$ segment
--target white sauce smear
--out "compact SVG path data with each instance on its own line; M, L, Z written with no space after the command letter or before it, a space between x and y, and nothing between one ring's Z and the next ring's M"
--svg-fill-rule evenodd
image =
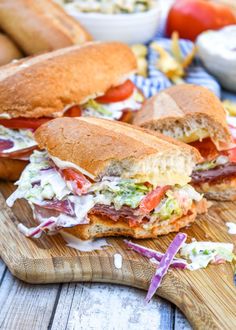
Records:
M86 252L90 251L99 250L103 249L103 247L108 246L110 246L105 239L101 238L102 239L90 240L81 240L74 236L70 234L64 232L60 232L61 235L66 242L68 244L65 244L69 247L76 249L80 251Z
M228 232L229 234L236 235L236 224L232 222L227 222L226 225L228 228Z
M115 268L120 269L122 268L123 259L121 254L117 253L115 254L114 255L114 262Z

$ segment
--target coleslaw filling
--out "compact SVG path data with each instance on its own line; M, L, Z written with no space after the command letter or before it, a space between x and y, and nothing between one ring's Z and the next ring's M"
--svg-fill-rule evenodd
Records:
M54 225L50 224L49 231L55 231L63 227L71 227L80 224L89 223L88 213L96 206L101 205L106 205L118 212L128 207L131 211L138 224L144 227L163 221L178 218L188 213L191 209L194 202L199 202L203 197L189 185L168 187L164 194L160 196L160 202L153 206L149 212L143 213L139 207L141 202L156 188L145 182L138 182L133 179L125 179L118 177L104 177L98 182L92 182L86 186L86 190L80 190L76 195L71 181L66 179L61 169L56 166L52 159L46 151L36 151L31 155L29 165L26 167L17 183L18 187L14 193L8 198L7 202L8 206L12 206L17 199L23 198L27 200L32 208L34 217L38 222L43 223L48 220L53 220ZM144 218L146 219L145 223L141 223Z
M22 150L23 149L29 148L37 145L35 140L34 139L32 130L28 129L13 129L7 128L1 125L0 126L0 152L3 153L10 153Z
M83 105L82 106L83 111L82 114L84 116L91 116L108 119L119 120L122 116L124 110L127 109L130 111L136 111L140 109L144 100L143 96L139 93L137 89L135 87L134 91L130 97L124 100L119 102L105 103L102 104L92 99Z

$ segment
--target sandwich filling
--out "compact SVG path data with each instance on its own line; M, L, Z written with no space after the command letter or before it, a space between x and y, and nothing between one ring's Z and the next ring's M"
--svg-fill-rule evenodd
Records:
M134 112L140 109L144 99L142 95L131 81L129 80L119 86L110 88L106 93L106 94L95 99L91 99L82 105L67 106L63 111L54 113L52 117L30 118L25 118L21 117L17 118L11 118L8 114L0 113L0 157L5 157L15 159L28 160L30 155L37 145L33 137L33 132L44 123L56 117L64 116L69 117L92 116L115 120L130 121Z
M218 151L216 147L210 138L201 140L190 144L194 147L198 149L204 159L202 163L196 165L194 170L192 174L192 183L198 185L203 183L207 183L211 184L216 183L225 179L236 178L236 149L235 147L231 149L222 151Z
M137 226L151 231L164 223L173 223L182 217L187 215L191 215L194 207L202 202L202 195L195 191L194 188L187 184L183 186L177 185L172 186L168 185L155 187L149 182L143 182L133 178L111 177L102 177L98 182L85 175L86 171L81 172L77 166L63 161L55 163L50 155L45 151L36 151L30 156L30 162L23 172L20 179L17 183L18 187L14 193L8 198L7 202L8 206L12 206L17 199L23 198L27 200L33 211L34 218L40 225L29 229L20 224L20 229L26 236L35 237L39 237L42 232L54 233L61 229L80 225L89 224L89 220L90 216L95 215L101 216L116 222L120 220L127 222L130 227Z

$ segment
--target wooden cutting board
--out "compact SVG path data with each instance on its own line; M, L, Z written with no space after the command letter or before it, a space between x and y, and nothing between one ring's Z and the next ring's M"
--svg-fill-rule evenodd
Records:
M60 235L43 237L37 240L28 239L21 234L16 227L17 223L22 222L27 225L33 225L31 212L27 204L23 201L18 201L12 211L6 206L5 199L14 189L12 184L6 183L0 183L0 222L0 254L11 272L21 280L31 283L49 283L79 281L87 281L117 283L144 289L148 288L152 276L156 267L145 258L127 248L121 238L107 239L112 246L102 250L89 252L82 252L67 247ZM205 269L192 272L190 271L170 270L164 279L157 293L161 297L165 298L178 306L186 316L193 327L197 329L236 329L236 289L233 283L233 270L231 264L212 265ZM227 233L225 222L236 222L236 203L215 203L211 208L208 215L203 215L194 225L182 231L187 233L190 241L193 237L199 240L205 240L224 242L235 242L236 237ZM170 234L154 240L142 240L138 242L148 247L164 252L175 234ZM114 265L114 253L122 254L123 260L122 269L117 269Z

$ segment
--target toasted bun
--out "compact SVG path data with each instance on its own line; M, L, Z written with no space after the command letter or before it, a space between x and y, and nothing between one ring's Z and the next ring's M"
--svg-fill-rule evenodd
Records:
M78 21L66 14L66 12L58 5L51 0L42 0L38 1L32 0L0 0L0 23L1 27L16 43L20 48L24 50L25 54L30 55L45 51L49 51L77 44L83 43L91 39L91 37L88 33L78 22Z
M27 161L11 159L7 158L0 158L0 179L3 180L16 181L20 176L25 167L28 163Z
M70 161L84 170L92 177L96 179L103 176L120 176L126 178L134 178L140 181L148 181L155 185L172 184L186 184L189 180L194 164L201 159L200 155L196 149L182 143L172 144L170 140L161 135L157 136L149 134L144 130L130 125L103 119L81 117L76 119L72 118L59 118L51 121L41 126L36 132L35 137L38 144L41 149L46 149L50 155L64 161Z
M195 185L194 186L195 189L199 192L204 194L206 198L211 200L226 201L235 201L236 199L236 177L232 177L230 178L226 178L222 180L209 183L207 182Z
M21 52L17 47L12 40L5 35L1 33L0 34L0 66L7 64L12 61L12 60L21 58L23 56Z
M89 98L94 98L99 95L103 95L110 87L118 85L124 82L131 73L135 71L136 67L136 60L132 52L128 46L124 44L115 42L106 43L91 43L84 46L74 46L22 60L16 63L5 66L0 72L0 113L7 113L13 117L31 117L36 118L44 116L61 116L64 108L69 105L85 103Z
M128 236L134 238L142 239L147 238L155 238L158 236L167 234L171 232L178 232L181 228L186 226L193 222L196 218L197 214L206 212L207 208L206 200L202 200L199 204L199 210L197 205L193 205L190 215L184 216L172 222L168 221L162 222L148 229L145 229L141 226L130 227L126 219L122 219L122 218L115 222L103 216L103 217L96 216L94 215L90 216L90 223L85 225L80 225L70 228L61 230L65 232L84 240L86 240L100 237L119 236Z
M182 134L185 132L189 133L194 130L201 128L206 129L209 133L209 135L219 150L224 149L231 143L231 137L226 120L226 113L219 99L210 91L206 88L188 84L179 85L173 86L157 94L145 102L141 110L139 111L134 119L133 124L155 130L175 138L180 138L177 132L178 130Z

